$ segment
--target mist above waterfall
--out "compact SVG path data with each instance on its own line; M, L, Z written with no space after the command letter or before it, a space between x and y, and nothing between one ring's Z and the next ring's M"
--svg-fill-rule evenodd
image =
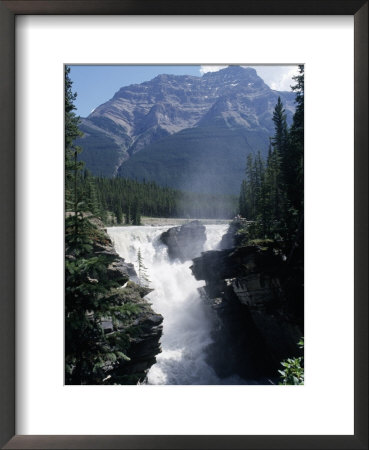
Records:
M113 241L116 251L128 262L134 263L137 271L137 254L140 250L150 283L150 287L154 289L147 297L152 304L155 311L163 315L162 353L157 356L157 362L150 370L147 378L148 384L222 384L212 368L206 362L206 348L212 342L211 335L214 318L212 311L201 299L197 289L203 285L203 281L198 281L194 278L190 269L192 261L178 262L169 260L167 247L160 241L160 235L170 227L164 226L155 227L149 226L109 227L108 232ZM228 225L206 225L206 241L204 245L204 250L215 250L226 230Z

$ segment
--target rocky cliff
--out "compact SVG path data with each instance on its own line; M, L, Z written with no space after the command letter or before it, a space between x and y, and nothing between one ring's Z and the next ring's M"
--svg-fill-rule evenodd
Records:
M202 297L217 313L217 326L213 333L214 342L209 349L209 362L220 376L224 377L236 374L244 378L258 380L259 384L277 377L281 361L286 358L299 355L300 351L296 345L303 334L303 278L301 267L287 265L283 255L271 245L266 247L264 244L229 248L224 250L207 252L194 259L192 269L197 280L205 280L206 284L201 290Z
M163 243L167 245L169 257L173 260L178 259L183 262L187 260L190 260L201 254L206 238L206 229L204 225L202 225L200 221L196 220L180 226L171 228L162 234L160 238Z
M120 363L120 365L106 368L106 381L115 384L136 384L139 382L144 382L146 375L151 366L156 362L156 355L161 352L160 340L162 333L162 327L163 317L152 310L151 305L145 297L152 290L138 284L138 279L133 264L125 262L116 252L108 235L105 233L105 239L104 243L95 243L94 250L96 255L103 254L107 254L114 257L115 261L110 264L107 271L107 276L122 285L119 296L131 304L138 307L132 315L129 322L125 321L119 322L114 321L109 317L105 317L101 324L106 336L118 332L126 332L126 335L129 340L129 347L127 353L129 360Z

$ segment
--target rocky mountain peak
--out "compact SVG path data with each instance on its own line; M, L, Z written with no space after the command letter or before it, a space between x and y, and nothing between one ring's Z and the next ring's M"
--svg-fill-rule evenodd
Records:
M151 175L154 165L152 159L157 152L168 152L173 156L176 151L182 154L177 156L174 165L180 160L188 167L192 166L193 162L188 161L189 153L196 151L196 155L217 150L219 154L223 152L225 158L229 158L230 151L238 153L233 158L242 168L247 152L267 152L269 140L274 128L272 117L273 110L280 95L287 114L287 121L291 122L294 109L294 100L295 96L293 92L277 92L268 87L253 68L232 65L215 72L208 72L200 76L162 74L147 82L122 87L111 99L96 108L87 118L83 119L81 128L85 135L79 143L83 148L83 158L88 169L95 174L110 176L119 175L136 178L136 166L128 171L129 162L135 160L135 155L147 153L138 164L140 173L145 167L145 178L160 182L156 175ZM173 185L171 177L175 177L173 169L168 179L163 168L162 180L164 184ZM189 134L180 134L192 129L197 137L189 139ZM160 167L166 158L160 154ZM236 140L231 146L232 139ZM178 173L182 175L182 169Z
M257 73L255 69L250 67L244 67L236 65L230 65L218 71L210 72L205 73L203 77L206 78L213 77L222 78L226 78L235 77L239 79L251 77L257 77Z
M247 67L246 68L239 66L232 65L225 68L215 72L208 72L204 74L203 79L210 82L227 83L233 82L234 83L241 83L246 86L248 85L244 83L255 83L259 86L266 86L262 79L258 76L255 68Z

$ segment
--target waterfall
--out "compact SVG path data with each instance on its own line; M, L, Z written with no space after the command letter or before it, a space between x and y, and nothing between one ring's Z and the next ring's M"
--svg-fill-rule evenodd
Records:
M181 262L177 261L171 262L168 257L167 248L159 239L160 235L170 227L166 226L129 226L127 227L112 227L107 230L119 255L129 262L134 263L137 271L137 251L140 250L150 283L150 287L154 289L147 297L155 311L163 315L163 335L161 339L162 351L157 357L157 363L153 365L149 371L147 379L149 384L222 384L213 370L205 361L205 349L211 342L211 332L213 317L212 311L204 304L199 295L198 290L204 283L195 279L190 269L192 261ZM204 246L204 250L216 249L223 235L226 231L228 225L206 225L206 242Z

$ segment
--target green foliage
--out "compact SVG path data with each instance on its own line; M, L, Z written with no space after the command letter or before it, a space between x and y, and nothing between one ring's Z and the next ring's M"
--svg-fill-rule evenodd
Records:
M133 336L138 332L136 323L138 317L146 307L140 298L145 294L141 286L120 288L129 278L123 274L119 277L109 274L110 265L119 258L115 254L100 250L110 242L105 233L89 220L94 214L101 214L106 207L105 199L100 197L94 180L87 171L82 173L83 164L78 159L78 154L82 150L73 143L80 134L78 127L78 119L73 112L76 95L72 93L72 84L69 77L69 69L67 67L65 89L65 123L66 145L65 152L66 198L67 213L65 221L65 384L98 384L111 383L112 377L108 374L113 373L115 368L125 364L129 359L128 353ZM108 323L108 327L103 326Z
M296 358L289 358L281 362L283 369L278 371L280 375L281 380L279 384L282 385L304 385L304 357L298 357ZM304 338L302 337L298 344L298 348L303 349L304 347Z
M75 233L75 218L71 216L66 219L66 235L65 294L66 298L65 307L65 340L66 384L101 384L107 372L112 370L128 358L127 353L130 343L130 337L125 328L134 320L140 310L139 306L128 301L123 288L118 289L120 284L115 280L110 279L108 272L108 266L117 258L112 254L97 254L93 246L104 243L95 239L99 237L98 231L87 218L78 217L77 235ZM114 331L106 335L102 324L105 319L111 320L114 326Z
M135 225L141 225L141 221L140 202L141 201L137 200L133 203L132 210L132 224Z
M118 204L116 208L116 218L117 224L122 224L123 219L123 215L122 208L120 204Z
M301 337L301 338L298 343L299 344L297 344L300 349L303 349L304 347L304 337Z
M66 208L71 207L72 204L75 210L76 204L79 200L79 194L80 194L76 188L76 178L79 170L83 167L83 163L77 161L81 148L74 144L77 138L82 136L82 134L78 127L80 122L79 118L74 112L75 108L74 104L77 94L72 92L72 82L69 75L70 73L70 68L66 66L65 73L65 113L64 117L65 121L65 194Z
M127 201L125 205L125 216L124 214L125 220L125 224L128 225L131 223L131 209L129 201Z
M304 385L304 369L302 365L303 364L303 360L302 356L297 358L289 358L281 363L283 370L278 370L281 376L281 380L280 385Z
M258 242L267 242L274 243L275 246L281 245L283 243L285 244L286 242L283 236L285 235L286 231L282 223L278 221L274 221L269 224L268 232L265 234L265 228L263 225L262 221L259 217L257 220L250 222L246 225L238 230L236 234L237 246L258 245Z
M91 211L108 223L108 212L112 212L115 217L115 221L119 224L123 222L128 225L141 225L141 215L152 217L176 217L199 218L230 218L235 216L237 209L237 197L228 195L198 194L190 192L183 192L159 186L152 182L142 182L121 178L113 178L93 177L89 174L79 178L78 184L85 200L84 211ZM72 203L69 209L73 209Z
M293 122L289 134L289 140L287 148L285 176L288 189L287 193L291 204L294 209L299 210L303 209L304 167L304 65L299 65L299 75L293 78L297 84L291 88L296 92L296 110L293 118Z
M86 209L90 212L95 216L100 215L101 210L98 199L95 185L89 171L85 169L84 174L84 196L86 200Z
M304 105L303 88L304 84L303 75L303 66L300 66L300 75L294 78L298 84L292 88L297 92L296 101L297 106L291 127L287 128L286 114L282 103L279 97L273 115L273 120L275 128L274 136L270 139L269 153L265 162L261 157L260 152L255 156L249 154L246 164L246 176L241 185L239 200L239 213L250 221L248 225L239 231L241 245L246 245L256 239L272 239L277 242L284 241L286 253L292 258L295 247L303 245L303 139L304 135L303 110Z
M272 143L273 149L277 151L282 157L287 145L288 135L286 114L282 103L280 97L278 97L278 100L274 110L272 119L274 123L275 129L275 134L271 141Z

